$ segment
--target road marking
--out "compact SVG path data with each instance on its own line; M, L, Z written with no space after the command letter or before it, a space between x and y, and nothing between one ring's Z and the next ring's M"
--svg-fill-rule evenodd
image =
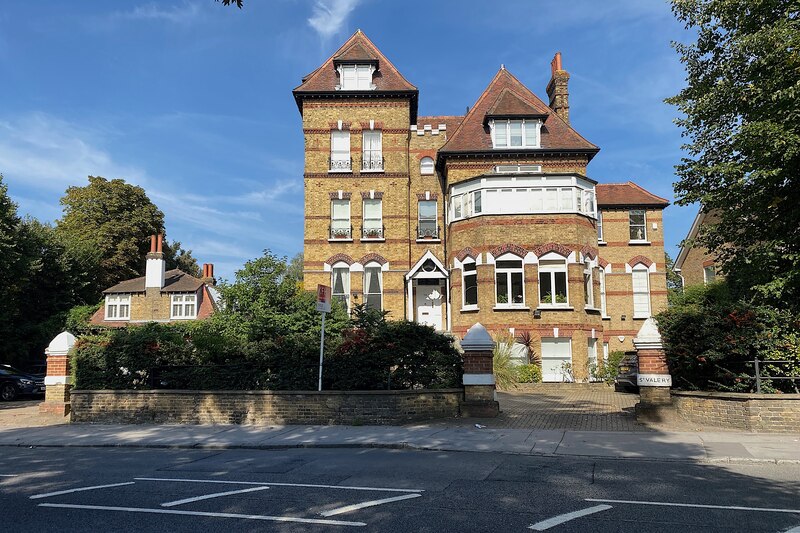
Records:
M266 490L271 487L266 486L257 487L232 491L221 492L183 499L160 504L163 507L170 507L192 502L232 495Z
M17 475L15 474L0 474L0 477L17 477Z
M124 482L122 483L110 484L97 486L83 487L47 493L30 496L30 499L39 499L54 496L72 493L92 490L106 488L116 487L135 484L135 482Z
M404 489L392 488L370 487L330 485L310 484L282 483L260 482L237 481L217 480L187 479L171 478L143 478L133 478L138 481L153 481L176 482L208 483L217 484L237 484L246 485L269 486L304 487L305 488L327 488L349 490L372 491L415 493L420 493L425 491L422 489Z
M43 507L76 509L129 512L138 513L169 514L175 515L246 519L271 521L327 525L354 526L366 526L365 522L355 522L319 519L310 519L286 516L252 515L243 514L191 511L171 509L158 509L106 506L43 503L38 505Z
M345 513L360 509L408 499L420 497L423 495L417 493L409 494L388 498L377 500L373 500L346 506L327 511L320 513L321 516L327 517Z
M572 520L578 518L613 508L609 505L598 505L589 508L560 515L553 517L529 526L529 528L538 531L543 531L553 527Z
M653 506L668 506L711 509L730 510L752 511L765 512L790 513L800 513L800 509L789 509L767 508L736 506L726 506L702 504L692 504L664 502L637 501L621 500L597 499L584 499L588 502L600 502L624 504L650 505Z

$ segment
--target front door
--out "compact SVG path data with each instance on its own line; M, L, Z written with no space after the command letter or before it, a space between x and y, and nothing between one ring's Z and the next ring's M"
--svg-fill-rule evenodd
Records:
M443 296L440 285L417 285L415 293L416 313L418 323L431 326L438 331L443 330L442 313L442 302Z

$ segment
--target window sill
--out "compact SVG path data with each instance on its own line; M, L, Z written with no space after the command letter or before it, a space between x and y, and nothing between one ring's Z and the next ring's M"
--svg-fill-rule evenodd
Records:
M494 311L530 311L530 307L523 305L495 305L493 308Z
M352 169L329 169L328 172L330 174L351 174L353 173Z
M631 245L651 245L651 242L646 240L630 240L628 244Z
M349 243L353 242L353 239L351 238L347 239L341 238L337 238L333 239L329 238L328 241L329 242L333 243L336 242Z
M359 172L362 174L375 173L383 173L386 171L383 169L363 169Z
M118 317L112 318L106 317L102 320L112 322L129 322L131 318L122 318Z
M586 311L593 313L601 313L601 309L589 306L585 306L584 309Z
M652 316L648 314L649 315L635 315L631 318L634 320L645 320L650 318Z
M441 239L437 238L436 239L428 238L417 238L415 243L441 243Z
M612 317L607 315L604 315L600 317L602 318L600 319L605 320L611 320Z
M575 311L574 307L570 306L556 306L540 305L536 310L543 311Z
M479 310L478 306L476 305L474 306L464 306L459 310L463 313L464 312L478 312Z
M362 238L361 237L360 242L385 242L385 238L383 237L379 238Z
M607 245L607 242L606 241L598 240L598 245L603 246Z

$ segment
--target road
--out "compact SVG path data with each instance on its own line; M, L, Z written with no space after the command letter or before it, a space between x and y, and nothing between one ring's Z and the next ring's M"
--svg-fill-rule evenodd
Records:
M315 531L445 532L606 531L750 531L800 531L800 465L770 464L712 465L672 462L520 456L507 454L339 448L272 450L190 450L86 448L29 448L1 447L0 456L0 530L17 532L120 531L223 532L248 531L308 532Z

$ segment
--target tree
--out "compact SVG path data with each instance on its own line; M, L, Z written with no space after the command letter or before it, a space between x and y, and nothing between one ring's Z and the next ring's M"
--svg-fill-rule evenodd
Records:
M675 296L681 293L683 289L683 281L681 277L674 269L674 262L668 253L665 252L665 268L667 277L666 284L668 294L668 298L671 302Z
M219 2L221 1L224 6L235 5L240 9L243 7L243 0L216 0L214 1Z
M163 246L163 252L167 270L173 269L177 268L195 277L200 277L201 273L199 265L196 258L192 254L192 250L183 250L180 241L174 241L170 242L165 240Z
M773 303L800 308L800 156L800 27L800 3L796 0L673 0L672 9L677 18L698 35L695 43L675 45L687 70L687 86L677 95L666 101L678 107L684 116L676 121L689 141L684 147L689 153L676 168L679 179L675 186L679 206L699 202L705 210L719 215L719 222L702 229L696 241L717 255L733 291L744 296L756 294Z
M298 253L291 259L287 267L286 275L292 279L294 279L296 283L302 284L303 280L303 266L304 258L303 253Z

